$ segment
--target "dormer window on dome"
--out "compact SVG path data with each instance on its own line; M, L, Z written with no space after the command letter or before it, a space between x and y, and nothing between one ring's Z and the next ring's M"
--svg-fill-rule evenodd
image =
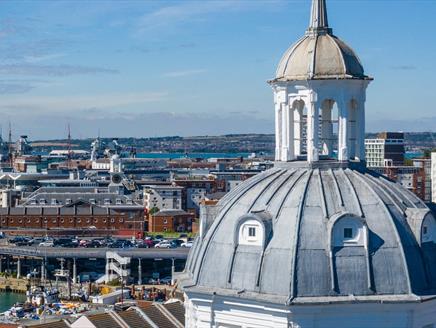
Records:
M262 246L263 240L264 230L262 225L256 220L247 220L240 226L238 239L239 245L243 245Z
M352 215L346 214L333 221L334 222L332 227L331 236L331 248L351 246L367 246L367 236L368 234L366 225L363 223L361 219Z
M271 229L271 218L269 214L264 211L247 214L240 218L235 233L235 245L241 245L256 246L265 247L267 239L270 235Z
M424 219L422 223L421 232L421 243L426 243L431 242L436 243L436 223L435 219L431 214L427 214Z

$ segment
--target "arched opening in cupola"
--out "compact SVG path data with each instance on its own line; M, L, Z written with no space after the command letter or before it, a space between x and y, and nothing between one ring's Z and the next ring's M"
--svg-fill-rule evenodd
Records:
M295 158L305 153L306 153L307 143L306 144L307 114L307 108L303 100L295 100L292 105L293 120L294 126L294 150Z
M335 158L337 156L338 138L338 132L339 112L338 107L336 103L333 99L325 99L321 104L319 118L319 135L320 135L318 148L319 150L319 154L325 157L331 158Z
M347 135L348 147L348 153L349 159L355 159L357 154L356 155L357 146L358 148L357 141L357 120L358 116L357 114L358 108L357 103L355 99L352 99L352 100L348 102L347 107L348 112L347 123L347 127L348 131Z

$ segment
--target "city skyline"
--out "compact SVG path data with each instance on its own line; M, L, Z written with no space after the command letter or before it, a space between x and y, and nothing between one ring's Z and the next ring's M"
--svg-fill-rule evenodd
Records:
M216 135L230 133L273 133L271 88L265 82L273 77L280 56L308 26L309 1L278 1L142 2L91 2L84 5L80 2L52 2L48 1L20 2L5 1L0 4L0 74L0 90L3 134L7 130L8 119L12 122L14 135L27 134L33 139L64 138L70 122L74 138L92 137L96 135L146 137L173 135ZM436 95L431 92L436 79L432 72L436 65L431 58L434 46L422 31L431 30L432 14L436 8L436 3L429 1L400 1L392 5L393 1L330 1L329 18L335 34L349 43L359 54L368 75L376 78L368 90L367 113L367 130L433 131L436 120L431 104L435 103ZM371 16L371 22L361 22ZM426 51L418 51L425 44Z

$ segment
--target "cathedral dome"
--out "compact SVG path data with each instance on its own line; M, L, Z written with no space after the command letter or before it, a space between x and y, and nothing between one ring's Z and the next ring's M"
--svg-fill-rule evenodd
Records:
M276 81L310 80L311 79L366 79L363 67L354 51L342 41L330 33L320 34L309 33L287 50L283 56L278 66L276 74Z
M434 292L436 285L436 221L424 203L412 193L387 179L352 163L339 163L333 164L329 161L310 164L302 162L278 163L276 167L252 178L227 195L217 204L212 223L205 234L198 238L187 262L185 288L194 292L213 293L283 304L289 304L342 301L351 295L358 300L389 301L417 300L419 295L427 295Z

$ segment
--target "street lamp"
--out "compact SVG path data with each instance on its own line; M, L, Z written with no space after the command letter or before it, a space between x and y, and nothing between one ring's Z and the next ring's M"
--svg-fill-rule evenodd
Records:
M121 270L120 280L121 284L121 294L120 301L121 299L121 304L123 304L124 298L123 293L124 285L124 281L123 277L122 272Z
M175 260L176 259L172 258L171 276L171 285L174 286L175 282L174 273L175 275Z

